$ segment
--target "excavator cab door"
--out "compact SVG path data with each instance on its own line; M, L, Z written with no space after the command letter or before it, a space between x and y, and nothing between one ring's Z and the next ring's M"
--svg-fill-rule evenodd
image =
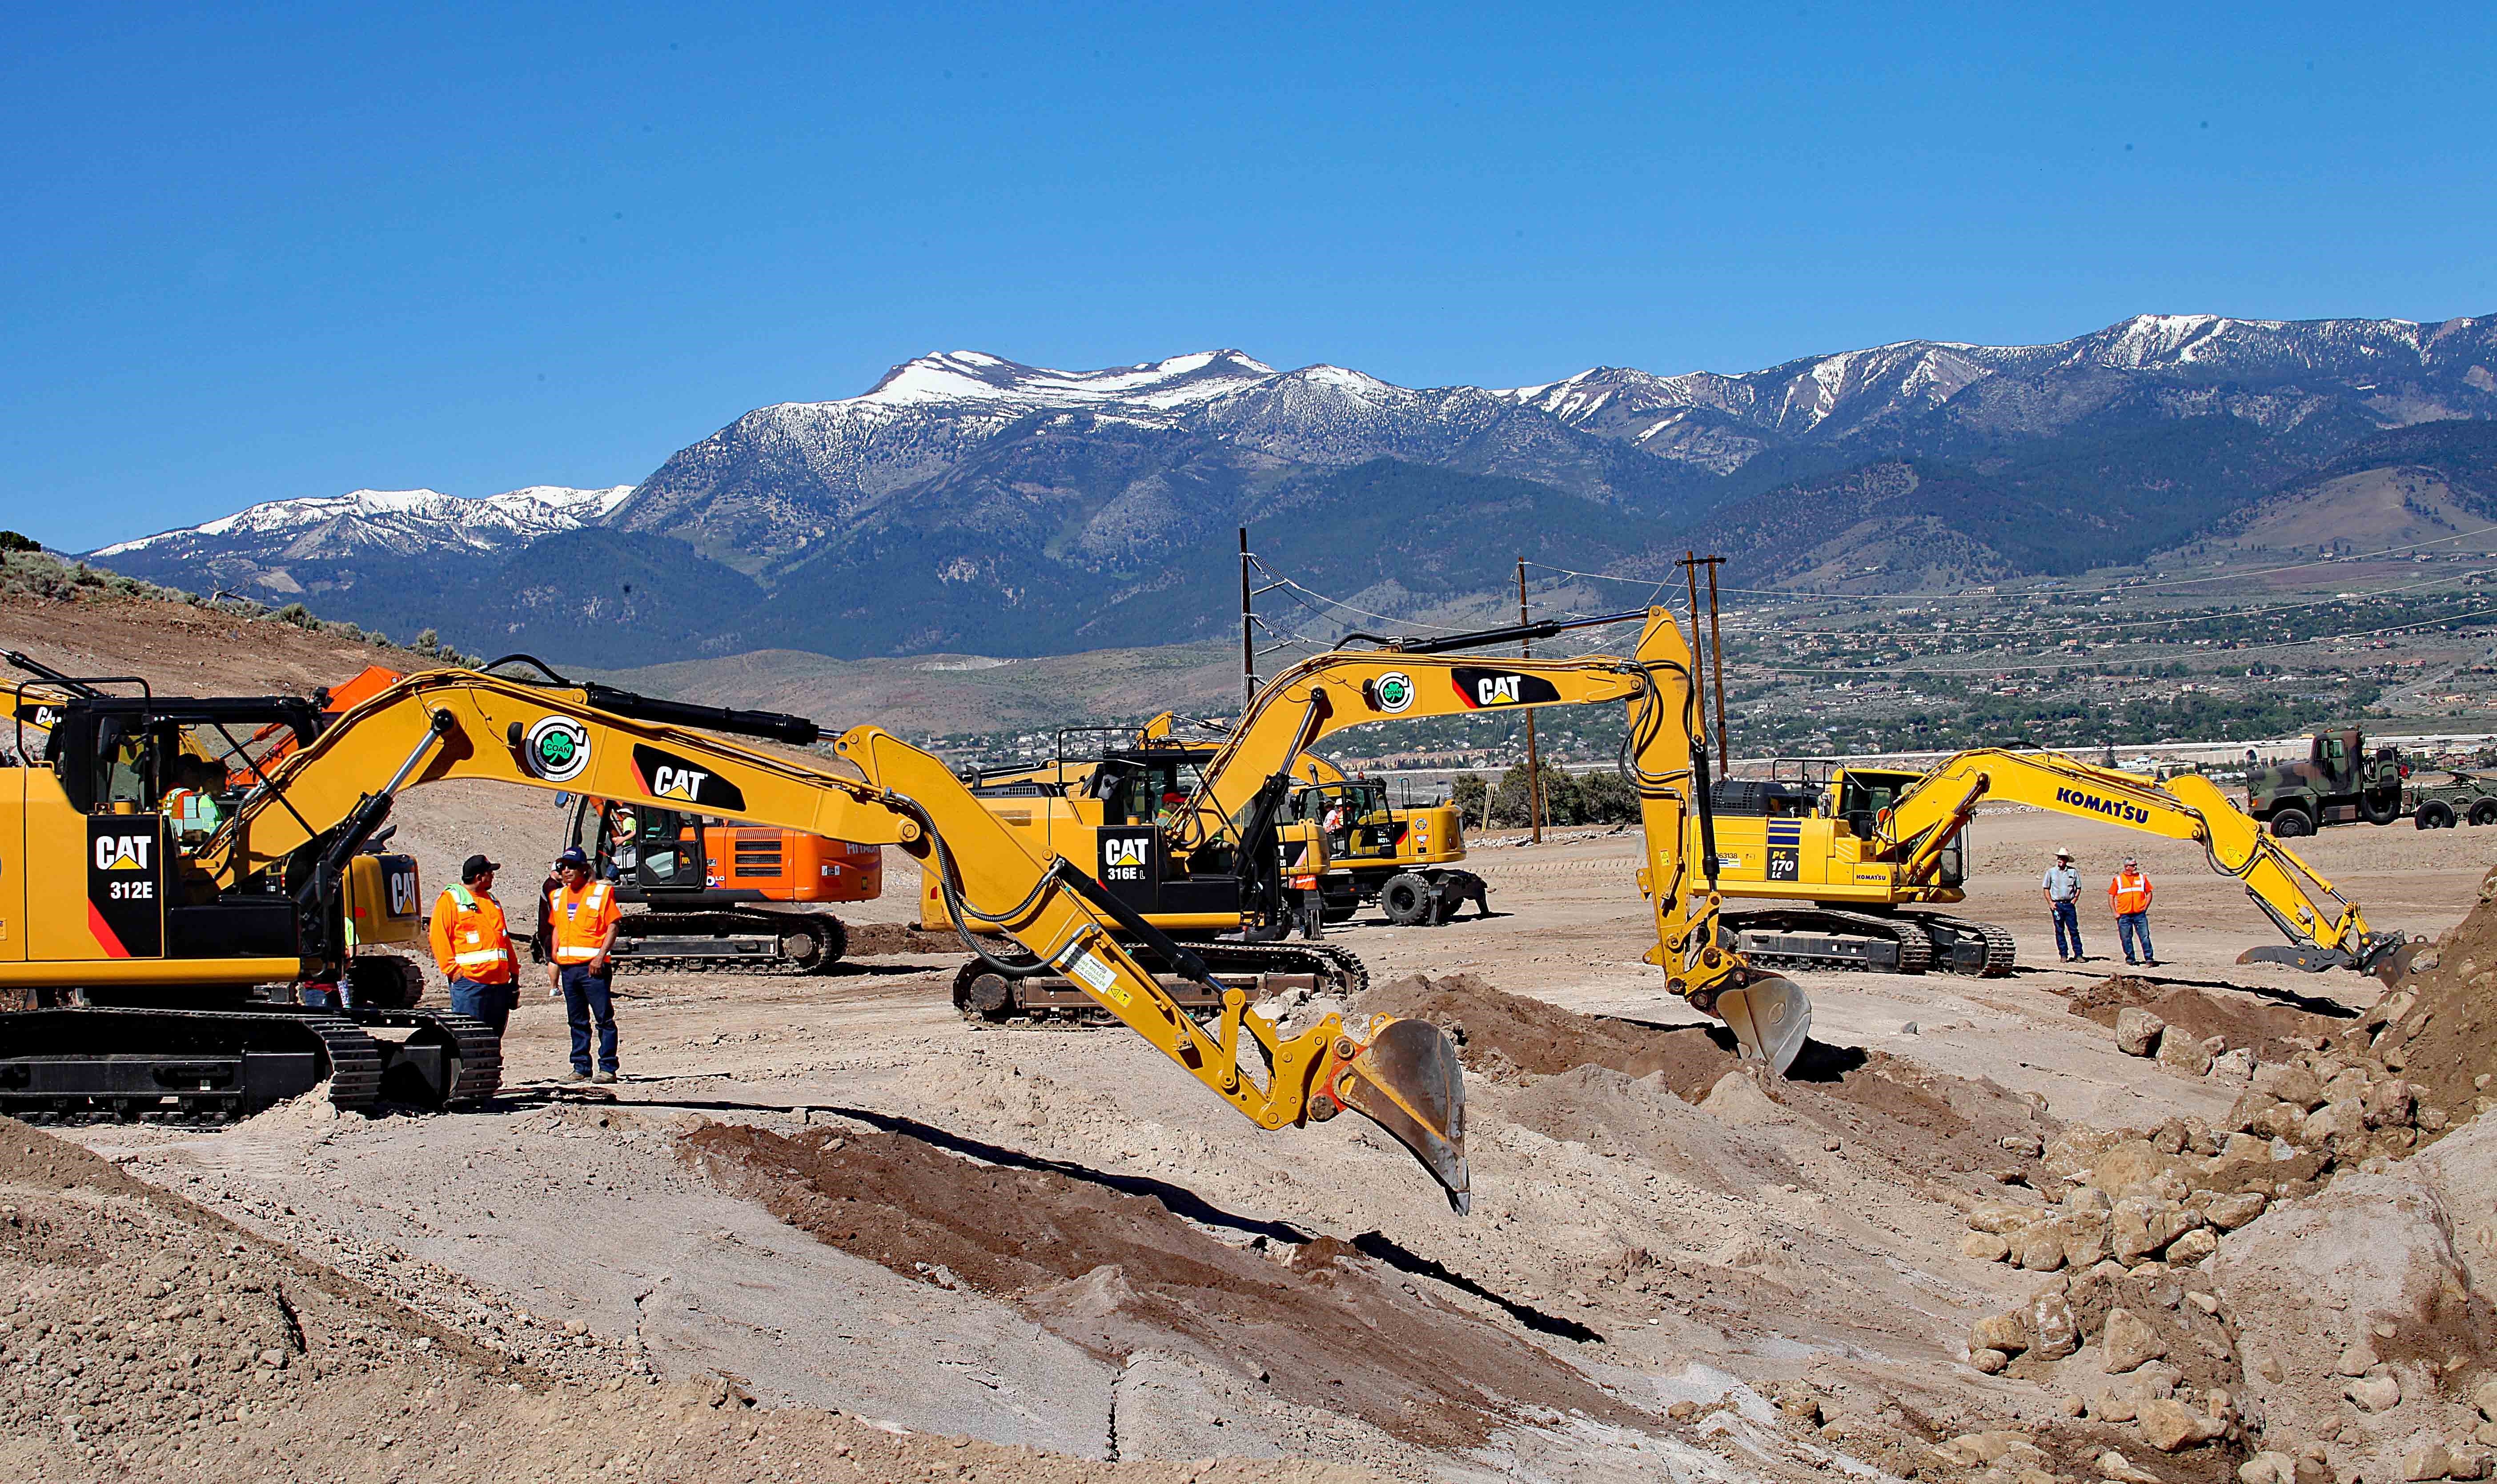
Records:
M703 890L710 882L702 817L677 810L636 806L629 810L634 869L630 878L646 892L666 893Z

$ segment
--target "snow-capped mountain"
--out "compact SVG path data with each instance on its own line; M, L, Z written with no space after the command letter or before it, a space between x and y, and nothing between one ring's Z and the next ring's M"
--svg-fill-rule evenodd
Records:
M260 556L269 560L335 558L378 551L404 556L438 551L487 552L522 546L548 535L603 522L633 490L632 485L595 489L536 486L480 498L463 498L429 489L398 490L357 489L342 495L271 500L200 525L157 533L99 549L90 555L106 563L145 553L166 556L179 553L225 557Z
M1849 521L1882 526L1891 542L1966 552L1970 570L2064 570L2060 563L2124 560L2179 540L2392 428L2497 417L2497 315L2434 323L2140 315L2070 340L2020 347L1909 340L1735 373L1599 367L1537 386L1407 388L1336 364L1280 370L1230 348L1097 370L1051 370L970 350L927 355L895 366L861 395L762 406L676 454L631 490L522 489L477 501L414 490L272 502L217 521L108 547L95 559L158 581L315 600L348 617L383 601L375 572L425 555L428 579L466 559L482 574L462 600L514 636L558 633L610 658L637 638L581 616L618 603L714 652L777 645L849 655L954 648L1003 655L1182 638L1219 621L1230 526L1254 523L1264 550L1306 538L1346 595L1387 612L1470 584L1544 531L1569 530L1582 561L1712 539L1769 577L1803 545L1849 549ZM392 582L391 623L407 621L409 581Z

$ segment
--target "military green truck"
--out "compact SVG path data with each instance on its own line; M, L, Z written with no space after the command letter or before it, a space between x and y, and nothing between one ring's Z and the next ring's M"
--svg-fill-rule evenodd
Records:
M2497 822L2497 778L2456 770L2447 772L2442 778L2412 783L2405 790L2405 807L2420 830L2452 828L2458 821L2480 826Z
M2248 813L2282 837L2312 835L2320 825L2359 821L2382 826L2404 816L2407 769L2396 747L2386 745L2369 752L2360 728L2314 733L2306 761L2254 766L2248 773Z

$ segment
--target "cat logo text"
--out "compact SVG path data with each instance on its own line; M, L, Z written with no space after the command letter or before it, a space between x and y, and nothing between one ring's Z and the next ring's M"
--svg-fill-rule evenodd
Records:
M699 801L703 780L709 776L707 772L663 766L653 769L651 787L655 795L693 803Z
M154 843L153 835L100 835L94 839L95 865L100 871L126 870L143 872L149 870L148 856Z

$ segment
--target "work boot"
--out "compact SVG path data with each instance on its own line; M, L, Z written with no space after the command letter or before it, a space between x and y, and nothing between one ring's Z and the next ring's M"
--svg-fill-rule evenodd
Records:
M611 1070L601 1070L588 1080L593 1083L600 1085L613 1085L618 1081L618 1072Z
M586 1084L592 1080L590 1074L574 1068L558 1080L562 1085L576 1085Z

